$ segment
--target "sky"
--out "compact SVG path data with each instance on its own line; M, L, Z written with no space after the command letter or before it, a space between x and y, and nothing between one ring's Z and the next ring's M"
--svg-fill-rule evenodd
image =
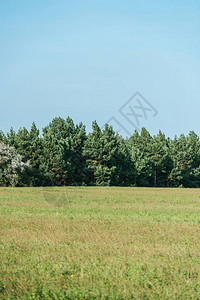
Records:
M21 126L30 129L33 120L40 129L45 126L55 117L72 118L75 123L83 122L87 128L87 132L91 131L92 121L96 120L101 127L108 122L116 131L125 136L132 134L135 129L139 130L144 126L152 135L156 134L159 130L164 131L167 136L173 137L182 133L187 134L192 130L200 136L200 81L200 0L194 0L108 0L8 0L0 0L0 130L7 132L12 127L17 131Z

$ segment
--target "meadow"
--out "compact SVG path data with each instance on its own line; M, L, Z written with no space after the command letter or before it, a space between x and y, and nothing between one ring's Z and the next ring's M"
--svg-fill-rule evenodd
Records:
M55 187L33 188L2 188L0 190L0 299L170 299L200 299L200 189L133 188L107 187Z

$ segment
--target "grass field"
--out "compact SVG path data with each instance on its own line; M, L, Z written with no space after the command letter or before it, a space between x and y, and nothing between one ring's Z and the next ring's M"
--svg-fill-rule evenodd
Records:
M200 189L107 188L77 187L69 188L0 188L0 299L185 299L200 299Z

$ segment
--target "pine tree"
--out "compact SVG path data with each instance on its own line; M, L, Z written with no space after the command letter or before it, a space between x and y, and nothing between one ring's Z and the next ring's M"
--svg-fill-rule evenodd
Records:
M88 172L86 162L82 154L86 137L85 126L81 123L75 126L73 120L68 117L66 120L60 118L56 118L47 126L43 130L42 146L43 148L43 155L41 163L41 169L45 176L45 184L62 185L73 185L82 184L82 182L88 183Z
M152 138L149 133L145 128L142 128L141 133L140 135L138 132L139 131L135 131L132 137L130 138L129 143L129 147L130 151L131 159L135 167L135 179L134 181L136 186L151 186L152 184L153 172L153 166L151 158L151 148Z
M109 184L110 176L108 176L105 183L104 178L106 176L110 174L107 174L107 169L104 170L103 161L102 163L103 157L103 147L102 136L102 132L96 121L94 121L92 125L93 132L92 130L92 132L88 134L87 140L85 142L83 151L83 155L86 160L87 165L89 170L90 170L89 174L89 178L90 184L94 184L101 185ZM102 179L102 174L104 174L103 178Z
M188 136L182 134L179 138L175 137L171 144L171 154L173 158L174 163L172 171L170 175L171 183L172 186L196 187L200 187L200 145L199 138L194 132L190 132Z
M16 134L13 128L11 126L10 132L8 132L6 138L6 142L5 143L11 146L14 146L15 148L15 142Z
M3 131L0 130L0 143L2 143L6 144L7 142L6 136L4 135Z
M86 158L89 167L93 173L92 183L98 185L125 185L132 184L134 168L133 168L129 153L128 148L126 144L121 137L117 136L112 127L106 124L104 129L102 131L96 122L93 122L93 132L89 134L87 140L85 144L84 154Z
M154 187L159 186L168 186L169 184L169 179L170 173L173 167L173 161L171 156L170 155L169 145L167 140L164 134L160 131L159 131L158 135L153 137L151 144L151 157L152 163L154 167Z

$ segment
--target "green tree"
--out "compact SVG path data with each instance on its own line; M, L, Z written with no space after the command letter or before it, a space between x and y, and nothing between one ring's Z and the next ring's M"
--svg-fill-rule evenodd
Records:
M154 169L154 187L159 186L169 186L169 178L171 171L173 167L173 160L171 156L170 157L169 141L166 139L165 134L160 131L157 135L153 137L151 144L151 154L150 154L152 162Z
M129 147L130 151L131 159L135 167L135 179L134 181L136 186L151 186L152 184L153 168L151 157L151 148L152 138L149 133L145 128L142 128L141 133L140 135L138 132L139 131L135 131L133 135L129 140Z
M93 176L91 176L91 183L98 185L125 185L132 184L133 178L134 169L127 146L123 139L115 133L112 127L106 124L102 132L96 121L93 124L93 131L88 136L83 153L86 158L87 163L92 172Z
M181 134L179 138L177 136L171 143L170 151L173 158L173 168L171 172L170 177L171 185L173 186L196 187L200 187L200 145L199 138L192 130L188 136Z
M45 184L62 185L69 185L80 184L83 182L87 183L88 179L87 173L88 173L86 162L82 154L86 137L85 125L84 127L82 123L78 125L74 125L73 119L68 118L65 120L61 118L56 118L43 129L42 147L43 149L43 155L41 163L41 169L45 175Z

